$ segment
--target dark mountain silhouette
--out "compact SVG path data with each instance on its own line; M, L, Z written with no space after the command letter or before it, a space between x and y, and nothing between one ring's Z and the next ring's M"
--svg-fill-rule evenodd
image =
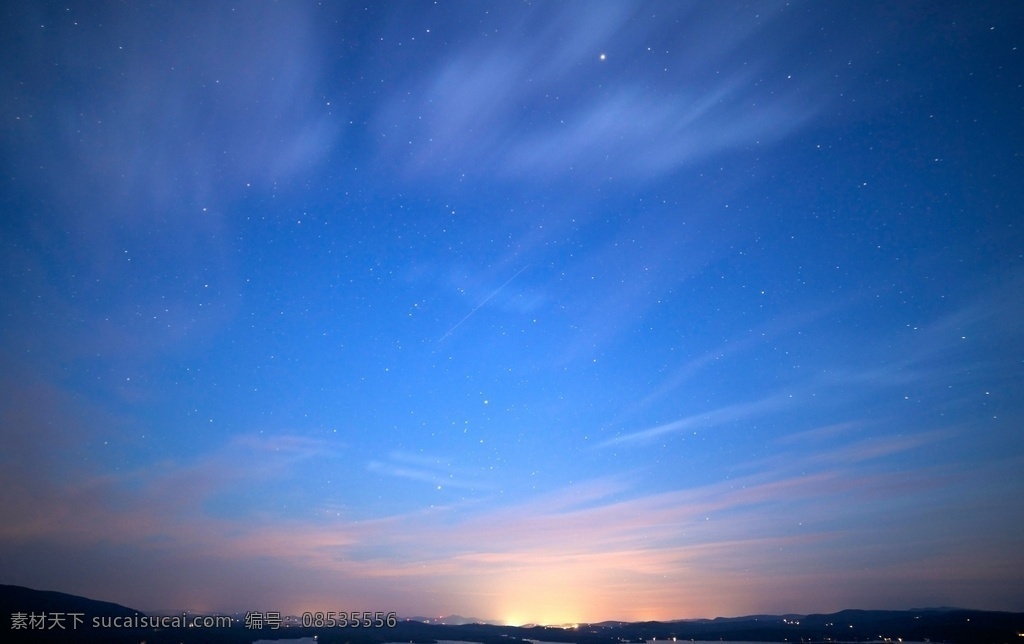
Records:
M19 586L7 585L0 585L0 612L6 620L11 614L17 612L48 612L81 613L100 616L130 616L140 612L115 603L89 599L84 597L53 591L41 591Z
M1024 613L1013 613L944 608L897 611L875 610L846 610L830 614L761 615L637 623L614 621L579 625L574 628L502 626L455 615L445 618L420 618L431 622L467 620L473 623L432 623L404 618L391 628L304 628L300 626L254 629L246 628L243 616L235 616L233 625L216 628L134 627L131 618L138 619L144 613L120 605L57 592L31 590L20 586L0 585L0 612L7 625L0 628L3 642L90 642L166 644L173 642L247 644L259 639L293 639L316 636L318 644L382 644L390 642L433 644L442 639L489 644L525 644L525 639L572 644L627 644L632 642L702 640L782 642L863 642L884 640L923 641L975 644L1019 642L1024 631ZM65 616L64 628L14 628L14 616L44 615L48 626L53 615ZM128 627L102 627L101 618L128 620ZM77 628L71 629L66 617L76 612L82 616Z

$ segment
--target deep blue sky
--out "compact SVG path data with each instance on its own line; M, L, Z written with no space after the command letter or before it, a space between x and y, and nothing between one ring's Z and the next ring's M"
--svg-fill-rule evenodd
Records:
M1024 333L1024 9L1016 2L673 2L500 3L6 3L0 21L0 514L0 582L83 594L144 609L249 610L386 610L544 623L946 605L1024 611Z

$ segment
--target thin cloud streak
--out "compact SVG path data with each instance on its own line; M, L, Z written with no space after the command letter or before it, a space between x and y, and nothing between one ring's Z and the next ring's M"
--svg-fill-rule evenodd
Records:
M604 448L622 445L642 444L667 434L671 434L693 429L708 429L728 423L755 417L762 414L776 412L794 403L792 396L777 394L760 400L746 403L740 403L693 415L668 423L618 436L599 443L596 448Z
M435 464L430 467L417 466L394 461L390 462L372 460L367 463L367 471L388 476L429 483L438 489L449 488L468 490L486 490L489 486L485 484L468 480L461 476L457 478L455 474Z

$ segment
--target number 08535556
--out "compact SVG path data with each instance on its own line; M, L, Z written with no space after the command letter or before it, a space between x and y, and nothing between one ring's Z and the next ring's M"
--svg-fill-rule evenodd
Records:
M302 627L351 628L375 628L394 627L397 623L397 612L367 611L317 611L313 612L303 612L301 616Z

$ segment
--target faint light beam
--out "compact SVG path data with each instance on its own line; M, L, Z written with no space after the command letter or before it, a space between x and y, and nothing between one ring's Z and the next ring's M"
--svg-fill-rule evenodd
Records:
M443 335L437 341L438 344L450 335L462 324L478 310L494 297L525 270L530 264L526 264L510 278L489 295L474 308L465 316L454 325Z

